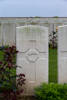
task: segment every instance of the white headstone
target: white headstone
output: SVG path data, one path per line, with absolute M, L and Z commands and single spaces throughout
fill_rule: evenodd
M 2 37 L 2 25 L 0 23 L 0 45 L 1 47 L 3 42 Z
M 13 23 L 2 23 L 2 28 L 3 40 L 3 45 L 14 45 L 15 44 L 15 40 L 16 36 L 15 37 L 16 33 L 15 35 L 16 31 L 16 25 Z
M 32 94 L 33 92 L 33 88 L 38 85 L 40 85 L 40 83 L 45 82 L 47 83 L 48 81 L 48 29 L 45 27 L 33 25 L 29 25 L 27 26 L 17 27 L 16 30 L 16 43 L 17 49 L 19 52 L 17 56 L 17 65 L 21 66 L 23 68 L 21 69 L 18 68 L 17 71 L 17 73 L 21 73 L 20 72 L 25 74 L 26 76 L 26 93 L 28 94 Z
M 67 25 L 63 25 L 65 26 L 59 26 L 58 29 L 58 82 L 61 83 L 67 83 Z

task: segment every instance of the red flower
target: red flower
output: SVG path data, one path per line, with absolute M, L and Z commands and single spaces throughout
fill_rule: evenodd
M 4 62 L 0 61 L 0 65 L 4 64 L 2 63 Z
M 25 77 L 25 75 L 21 73 L 18 75 L 21 76 Z
M 19 95 L 22 93 L 23 93 L 23 89 L 16 91 L 16 94 Z
M 12 66 L 12 64 L 10 63 L 8 63 L 8 67 L 11 68 Z
M 15 48 L 17 47 L 13 45 L 12 48 L 16 49 Z
M 16 51 L 17 54 L 19 51 Z

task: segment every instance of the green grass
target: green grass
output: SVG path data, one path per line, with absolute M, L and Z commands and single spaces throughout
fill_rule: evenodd
M 57 49 L 51 49 L 50 47 L 49 52 L 49 82 L 52 82 L 57 83 L 57 75 L 58 77 L 57 68 Z
M 4 53 L 1 49 L 0 51 L 0 61 L 3 61 L 3 55 Z

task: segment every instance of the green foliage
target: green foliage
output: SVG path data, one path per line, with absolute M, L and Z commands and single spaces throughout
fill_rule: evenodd
M 4 100 L 17 100 L 17 96 L 21 94 L 22 92 L 23 94 L 23 89 L 20 89 L 18 88 L 25 84 L 24 81 L 25 83 L 25 77 L 24 79 L 25 75 L 21 73 L 20 74 L 16 74 L 16 68 L 19 67 L 20 69 L 20 66 L 17 66 L 16 63 L 16 54 L 19 52 L 16 50 L 16 46 L 11 46 L 9 47 L 5 47 L 7 48 L 1 47 L 0 50 L 4 51 L 3 52 L 3 56 L 0 62 L 0 94 L 2 94 L 2 95 L 1 97 L 0 95 L 1 99 L 3 97 Z M 2 53 L 1 51 L 0 53 Z
M 48 84 L 44 83 L 42 85 L 36 88 L 35 89 L 35 95 L 37 99 L 38 100 L 67 100 L 67 84 L 61 85 L 63 84 L 56 84 L 52 83 Z
M 36 16 L 33 18 L 40 18 L 40 16 Z
M 11 49 L 11 47 L 8 47 L 8 46 L 2 47 L 0 48 L 1 59 L 0 59 L 0 92 L 2 92 L 5 89 L 5 90 L 12 89 L 13 88 L 14 89 L 14 87 L 16 87 L 16 67 L 13 68 L 12 66 L 12 64 L 14 65 L 16 61 L 16 55 L 15 52 L 16 52 L 16 49 L 12 49 L 12 52 L 14 50 L 14 52 L 12 56 L 11 52 L 9 52 L 9 49 Z M 12 59 L 10 60 L 10 58 Z M 10 63 L 12 61 L 12 63 Z M 10 68 L 11 66 L 12 68 Z M 7 52 L 6 52 L 7 51 Z M 8 57 L 9 57 L 9 58 Z M 11 58 L 12 57 L 12 58 Z M 8 58 L 8 59 L 7 59 Z M 9 60 L 8 59 L 9 59 Z M 9 60 L 10 60 L 10 61 Z
M 60 18 L 58 16 L 54 16 L 53 18 Z

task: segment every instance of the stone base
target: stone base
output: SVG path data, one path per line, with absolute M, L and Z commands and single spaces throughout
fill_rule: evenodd
M 33 96 L 22 96 L 17 98 L 19 99 L 17 100 L 35 100 L 37 99 Z

